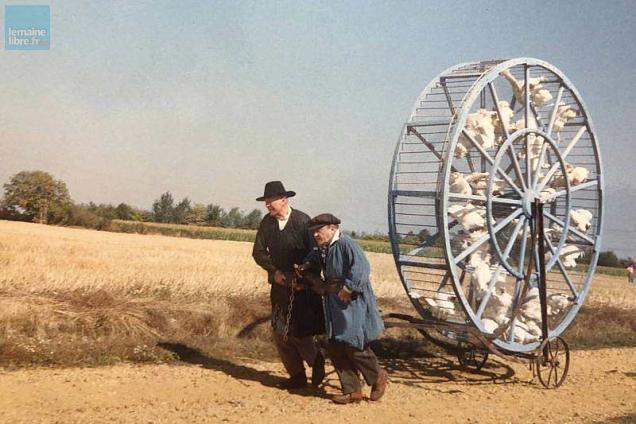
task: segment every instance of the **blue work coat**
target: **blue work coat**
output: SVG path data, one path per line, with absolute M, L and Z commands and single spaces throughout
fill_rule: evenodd
M 326 294 L 325 299 L 325 321 L 328 338 L 346 343 L 359 349 L 364 349 L 369 342 L 378 338 L 384 329 L 384 325 L 377 306 L 376 298 L 373 292 L 370 281 L 370 265 L 360 246 L 347 235 L 341 234 L 339 239 L 328 247 L 324 272 L 325 279 L 343 279 L 345 286 L 355 294 L 349 302 L 342 302 L 336 294 Z

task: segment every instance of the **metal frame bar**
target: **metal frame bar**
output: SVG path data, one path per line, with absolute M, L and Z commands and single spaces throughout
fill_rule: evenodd
M 538 263 L 539 267 L 539 297 L 541 310 L 542 336 L 542 342 L 549 339 L 547 304 L 546 276 L 545 255 L 545 245 L 544 236 L 545 236 L 544 225 L 543 202 L 542 204 L 538 198 L 534 200 L 532 214 L 537 223 L 536 230 L 538 234 L 537 240 L 538 244 L 538 253 L 539 259 Z M 548 349 L 546 344 L 543 349 L 543 353 L 544 361 L 548 362 Z

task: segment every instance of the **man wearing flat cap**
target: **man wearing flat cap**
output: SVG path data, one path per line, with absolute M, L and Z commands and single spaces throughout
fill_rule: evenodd
M 302 264 L 303 260 L 315 245 L 307 226 L 310 218 L 304 212 L 290 207 L 288 199 L 296 195 L 295 191 L 286 191 L 281 181 L 270 181 L 265 186 L 263 195 L 255 200 L 265 202 L 268 213 L 262 220 L 259 226 L 253 248 L 253 258 L 268 274 L 268 281 L 271 285 L 270 297 L 272 308 L 272 323 L 275 344 L 282 362 L 290 376 L 280 387 L 287 389 L 295 389 L 305 387 L 307 382 L 303 360 L 312 368 L 312 384 L 318 386 L 324 378 L 324 358 L 315 344 L 314 335 L 324 333 L 324 323 L 322 301 L 320 296 L 308 288 L 303 288 L 301 284 L 296 284 L 294 265 Z
M 379 337 L 384 328 L 370 281 L 370 265 L 359 245 L 348 236 L 341 233 L 339 228 L 340 220 L 332 214 L 324 213 L 309 220 L 309 227 L 318 246 L 306 259 L 308 263 L 304 267 L 321 266 L 324 278 L 325 320 L 328 339 L 328 353 L 341 381 L 342 395 L 333 396 L 333 401 L 340 404 L 359 402 L 363 397 L 359 372 L 371 388 L 370 399 L 374 401 L 379 400 L 384 394 L 388 378 L 386 371 L 380 368 L 375 355 L 368 344 Z

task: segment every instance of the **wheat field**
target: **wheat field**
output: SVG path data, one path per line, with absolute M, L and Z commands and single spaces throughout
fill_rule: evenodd
M 209 350 L 218 350 L 219 342 L 232 356 L 243 341 L 235 337 L 245 328 L 256 323 L 265 324 L 269 313 L 268 286 L 265 272 L 256 265 L 251 256 L 252 243 L 106 232 L 0 220 L 0 364 L 101 364 L 122 361 L 153 361 L 165 359 L 165 352 L 156 347 L 159 340 L 174 340 Z M 583 311 L 568 332 L 581 345 L 620 345 L 633 340 L 633 311 L 636 306 L 636 286 L 628 286 L 625 279 L 597 274 Z M 385 310 L 413 313 L 399 280 L 392 256 L 388 254 L 367 253 L 372 269 L 372 282 L 374 290 Z M 270 348 L 268 325 L 259 325 L 250 336 L 252 341 L 244 349 L 251 353 L 258 344 L 265 349 Z
M 248 296 L 266 293 L 269 289 L 264 271 L 255 264 L 251 256 L 252 243 L 241 242 L 191 239 L 160 236 L 102 232 L 90 230 L 58 227 L 28 223 L 0 221 L 0 291 L 35 293 L 65 290 L 105 290 L 112 293 L 141 297 L 168 297 L 205 298 L 227 295 Z M 378 296 L 391 297 L 403 294 L 391 255 L 368 253 L 372 265 L 374 286 Z
M 19 222 L 0 221 L 0 291 L 7 293 L 45 293 L 76 290 L 89 291 L 103 290 L 113 294 L 139 297 L 207 299 L 222 296 L 247 296 L 260 295 L 268 292 L 265 272 L 256 265 L 251 256 L 252 243 L 180 238 L 161 236 L 103 232 Z M 636 295 L 622 278 L 596 274 L 587 302 L 626 308 L 636 308 Z M 367 253 L 372 267 L 372 279 L 375 292 L 380 297 L 405 297 L 391 254 Z
M 159 340 L 171 340 L 231 355 L 244 343 L 246 352 L 270 349 L 268 325 L 259 325 L 250 335 L 252 341 L 236 340 L 237 332 L 255 322 L 265 323 L 269 314 L 268 285 L 265 272 L 253 262 L 250 243 L 106 232 L 0 220 L 0 364 L 108 364 L 123 361 L 146 361 L 167 360 L 165 351 L 156 347 Z M 376 292 L 383 297 L 404 296 L 390 254 L 371 254 Z

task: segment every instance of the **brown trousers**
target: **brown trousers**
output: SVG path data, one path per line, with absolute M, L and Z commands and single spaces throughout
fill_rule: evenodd
M 315 361 L 318 351 L 314 338 L 314 336 L 298 337 L 294 337 L 290 336 L 285 342 L 283 336 L 273 331 L 273 336 L 275 344 L 282 362 L 287 372 L 292 376 L 305 372 L 303 360 L 311 367 Z
M 341 383 L 343 393 L 347 394 L 358 391 L 361 391 L 362 387 L 359 375 L 360 372 L 368 386 L 375 384 L 379 376 L 380 368 L 376 356 L 368 345 L 362 351 L 346 343 L 340 342 L 333 340 L 329 340 L 327 348 L 329 356 L 333 365 L 337 372 Z

